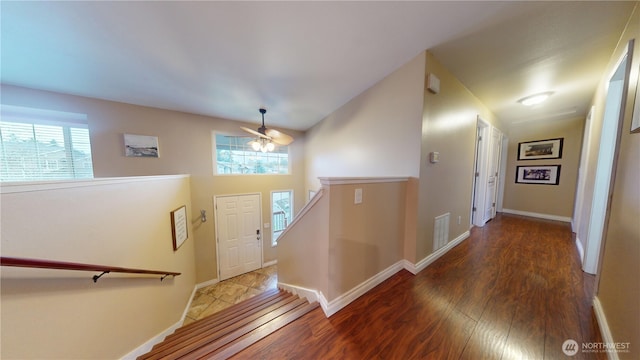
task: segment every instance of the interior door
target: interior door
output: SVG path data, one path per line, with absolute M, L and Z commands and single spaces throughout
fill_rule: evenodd
M 492 126 L 488 162 L 487 181 L 486 194 L 484 206 L 483 219 L 484 222 L 488 221 L 494 218 L 496 214 L 496 198 L 498 186 L 501 147 L 502 135 L 500 131 L 493 127 Z
M 262 247 L 260 195 L 255 194 L 235 196 L 221 196 L 215 198 L 217 241 L 219 272 L 219 280 L 223 280 L 258 269 L 262 266 Z

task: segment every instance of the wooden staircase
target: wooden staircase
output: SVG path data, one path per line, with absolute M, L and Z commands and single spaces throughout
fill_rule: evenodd
M 149 353 L 142 355 L 137 359 L 227 359 L 310 311 L 318 307 L 318 303 L 311 303 L 288 292 L 277 289 L 273 289 L 230 307 L 208 317 L 179 328 L 172 334 L 166 337 L 163 342 L 156 344 Z

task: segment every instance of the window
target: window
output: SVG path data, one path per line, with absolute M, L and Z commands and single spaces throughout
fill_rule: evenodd
M 253 137 L 239 136 L 232 136 L 219 134 L 215 134 L 214 140 L 215 152 L 215 171 L 217 175 L 230 174 L 289 174 L 289 158 L 287 146 L 277 146 L 273 152 L 262 152 L 253 150 L 248 143 L 254 139 Z
M 275 191 L 271 192 L 272 222 L 272 246 L 277 246 L 277 240 L 280 235 L 292 221 L 293 215 L 293 190 L 287 190 L 285 191 Z
M 93 171 L 88 127 L 86 121 L 86 115 L 34 109 L 3 105 L 0 123 L 0 181 L 31 181 L 93 178 Z

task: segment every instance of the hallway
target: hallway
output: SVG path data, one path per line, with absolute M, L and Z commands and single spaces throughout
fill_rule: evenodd
M 290 324 L 238 354 L 237 359 L 469 359 L 550 359 L 567 358 L 561 348 L 567 339 L 575 339 L 580 349 L 582 343 L 603 342 L 591 307 L 594 277 L 583 273 L 569 224 L 510 215 L 499 215 L 482 228 L 473 228 L 469 238 L 415 276 L 403 270 L 352 303 L 328 319 L 319 308 Z M 606 353 L 587 353 L 580 350 L 573 359 L 606 359 Z

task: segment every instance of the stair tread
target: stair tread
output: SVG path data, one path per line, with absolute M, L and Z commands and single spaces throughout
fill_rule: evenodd
M 150 353 L 150 360 L 172 351 L 178 348 L 192 348 L 197 344 L 206 340 L 211 341 L 221 337 L 243 325 L 252 321 L 290 302 L 294 301 L 297 297 L 289 296 L 281 299 L 275 299 L 271 302 L 269 302 L 242 317 L 234 318 L 217 325 L 195 329 L 192 332 L 184 333 L 176 337 L 169 336 L 156 348 Z
M 267 336 L 275 332 L 290 323 L 296 320 L 320 306 L 317 302 L 311 303 L 306 302 L 295 309 L 294 309 L 267 323 L 262 325 L 232 342 L 201 358 L 204 359 L 227 359 L 235 355 Z
M 220 323 L 207 324 L 201 327 L 193 328 L 189 331 L 170 335 L 162 342 L 158 344 L 148 353 L 138 358 L 140 359 L 158 359 L 168 355 L 176 356 L 193 351 L 199 347 L 226 337 L 231 333 L 235 332 L 244 327 L 252 325 L 269 318 L 270 314 L 276 314 L 291 306 L 290 304 L 302 301 L 298 297 L 286 292 L 282 292 L 265 300 L 271 300 L 263 303 L 247 312 L 241 314 L 236 318 L 230 318 Z
M 205 343 L 191 351 L 187 353 L 180 352 L 177 358 L 188 359 L 192 359 L 204 357 L 207 358 L 211 354 L 213 355 L 217 350 L 234 342 L 251 332 L 264 327 L 274 320 L 284 316 L 286 319 L 291 318 L 290 322 L 298 318 L 290 314 L 298 314 L 295 310 L 308 304 L 306 299 L 299 299 L 273 311 L 241 327 L 221 338 L 217 340 Z M 271 326 L 277 329 L 277 321 Z
M 202 319 L 199 319 L 189 324 L 176 329 L 174 333 L 187 331 L 204 323 L 213 322 L 233 315 L 237 312 L 250 307 L 255 304 L 264 301 L 264 300 L 286 292 L 279 289 L 271 289 L 264 292 L 239 303 L 230 306 L 212 315 Z

